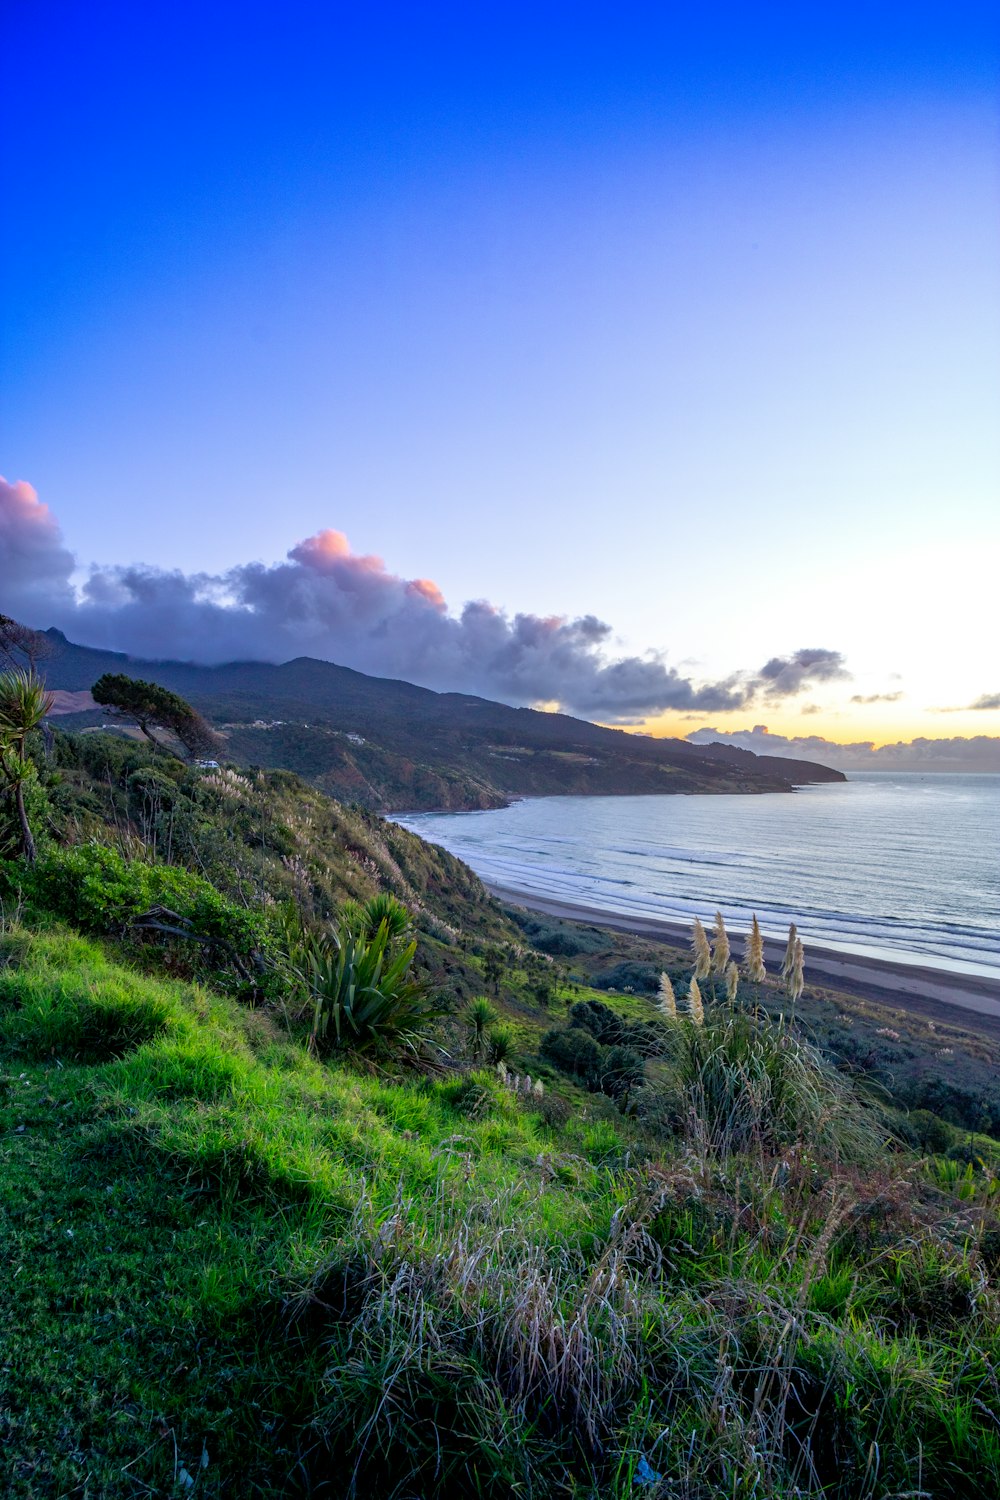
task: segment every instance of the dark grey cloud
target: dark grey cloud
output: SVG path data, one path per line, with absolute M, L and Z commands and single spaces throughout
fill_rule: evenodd
M 846 679 L 851 675 L 846 669 L 843 654 L 824 648 L 803 648 L 787 657 L 772 657 L 758 672 L 756 682 L 757 690 L 765 699 L 783 699 L 803 691 L 818 683 Z
M 1000 693 L 988 693 L 980 695 L 969 707 L 971 710 L 982 711 L 987 711 L 1000 710 Z
M 38 627 L 57 625 L 75 640 L 147 657 L 166 657 L 210 663 L 239 659 L 282 660 L 309 654 L 377 675 L 399 677 L 437 689 L 477 693 L 517 703 L 558 702 L 565 710 L 623 724 L 668 710 L 717 714 L 742 708 L 760 694 L 770 701 L 845 674 L 839 652 L 805 649 L 719 682 L 696 682 L 655 654 L 608 659 L 612 628 L 590 613 L 574 619 L 504 611 L 483 600 L 471 601 L 454 614 L 433 581 L 396 576 L 375 556 L 354 554 L 344 534 L 328 529 L 295 545 L 282 562 L 240 564 L 219 575 L 189 574 L 142 565 L 94 567 L 78 591 L 70 587 L 75 560 L 63 544 L 57 524 L 28 485 L 5 485 L 0 492 L 0 609 Z
M 791 737 L 769 732 L 765 724 L 756 724 L 752 730 L 728 731 L 707 727 L 691 732 L 687 738 L 694 744 L 723 743 L 765 754 L 817 761 L 844 771 L 883 770 L 1000 772 L 1000 736 L 984 736 L 941 738 L 919 738 L 876 747 L 873 741 L 836 742 L 817 735 Z
M 851 696 L 851 703 L 866 705 L 885 702 L 890 703 L 897 702 L 905 696 L 902 691 L 898 690 L 893 692 L 864 695 L 857 694 Z

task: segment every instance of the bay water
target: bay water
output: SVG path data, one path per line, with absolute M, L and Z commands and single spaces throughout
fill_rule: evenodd
M 697 915 L 707 922 L 718 907 L 734 932 L 742 932 L 755 911 L 767 936 L 782 938 L 795 920 L 805 941 L 848 952 L 1000 978 L 1000 775 L 874 772 L 854 775 L 847 782 L 807 786 L 791 794 L 528 798 L 494 811 L 400 815 L 395 821 L 462 858 L 485 880 L 509 890 L 622 915 L 688 921 Z

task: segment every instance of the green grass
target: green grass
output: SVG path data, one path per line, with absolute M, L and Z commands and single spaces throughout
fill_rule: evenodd
M 12 1496 L 518 1496 L 718 1500 L 718 1496 L 888 1500 L 908 1493 L 984 1498 L 1000 1489 L 996 1207 L 991 1194 L 963 1195 L 906 1156 L 853 1157 L 847 1135 L 832 1155 L 815 1129 L 772 1141 L 760 1129 L 718 1151 L 705 1128 L 720 1111 L 666 1141 L 618 1115 L 609 1101 L 567 1087 L 561 1124 L 515 1096 L 492 1070 L 392 1078 L 317 1061 L 270 1016 L 193 985 L 136 974 L 93 943 L 56 929 L 0 938 L 0 1338 L 0 1489 Z M 726 1080 L 781 1082 L 767 1045 L 727 1055 Z M 657 1488 L 636 1485 L 644 1464 L 663 1476 Z

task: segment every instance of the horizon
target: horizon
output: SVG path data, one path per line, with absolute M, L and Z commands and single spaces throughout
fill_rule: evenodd
M 314 656 L 369 673 L 573 714 L 615 727 L 815 758 L 925 741 L 976 769 L 1000 752 L 1000 685 L 993 646 L 1000 454 L 992 416 L 1000 397 L 1000 25 L 991 6 L 844 8 L 835 18 L 727 7 L 708 20 L 673 9 L 510 10 L 497 25 L 446 5 L 419 19 L 398 5 L 355 14 L 305 4 L 276 32 L 262 11 L 112 4 L 87 18 L 24 7 L 2 23 L 12 70 L 33 82 L 33 109 L 14 113 L 3 171 L 5 199 L 18 230 L 2 246 L 5 416 L 0 496 L 0 609 L 85 644 L 182 660 Z

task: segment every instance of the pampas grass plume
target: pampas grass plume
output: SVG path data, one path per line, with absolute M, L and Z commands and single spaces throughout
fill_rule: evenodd
M 724 973 L 730 960 L 731 950 L 730 943 L 721 912 L 717 910 L 715 914 L 713 947 L 712 952 L 712 970 L 720 975 Z
M 793 1004 L 802 996 L 804 985 L 804 947 L 800 938 L 796 937 L 792 959 L 786 979 L 787 993 Z
M 744 960 L 747 977 L 753 982 L 758 984 L 763 982 L 766 977 L 763 936 L 755 913 L 752 918 L 752 926 L 746 941 Z
M 739 977 L 738 967 L 734 961 L 730 960 L 725 970 L 727 1002 L 731 1005 L 735 1003 L 737 996 Z
M 665 1019 L 674 1020 L 677 1016 L 677 1008 L 676 999 L 672 983 L 669 976 L 666 972 L 662 972 L 659 981 L 659 997 L 658 1008 Z
M 709 975 L 711 968 L 711 951 L 705 930 L 700 920 L 696 918 L 693 923 L 692 952 L 694 963 L 695 979 L 702 980 Z
M 791 923 L 789 927 L 788 939 L 782 964 L 781 973 L 782 978 L 787 980 L 792 968 L 795 956 L 795 947 L 797 939 L 797 929 L 795 923 Z
M 688 1008 L 692 1021 L 699 1026 L 704 1025 L 704 1008 L 697 977 L 693 976 L 690 982 L 688 997 Z

